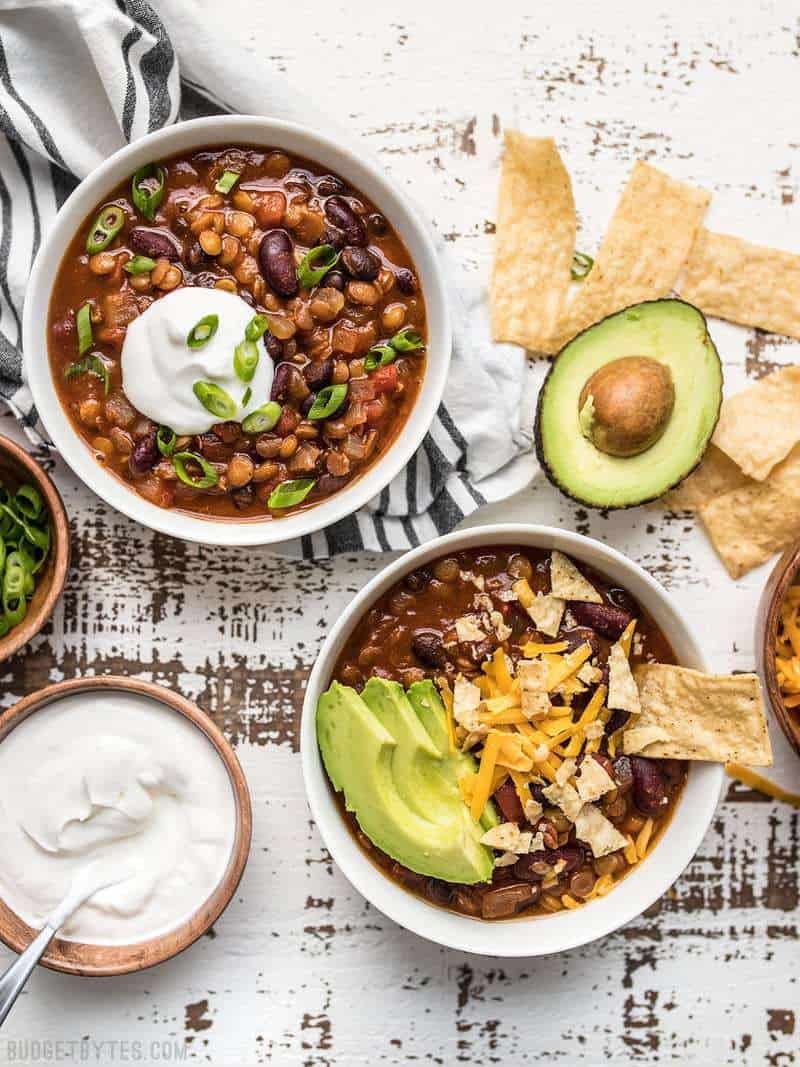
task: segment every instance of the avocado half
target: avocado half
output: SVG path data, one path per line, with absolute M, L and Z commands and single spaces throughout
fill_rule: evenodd
M 722 366 L 702 312 L 684 301 L 670 298 L 639 303 L 609 316 L 575 336 L 556 357 L 540 391 L 535 424 L 535 441 L 538 458 L 549 480 L 572 499 L 590 507 L 606 509 L 633 507 L 658 498 L 682 481 L 700 462 L 718 421 L 722 397 Z M 658 376 L 640 372 L 657 364 L 669 369 L 663 377 L 672 387 L 662 391 Z M 628 454 L 620 454 L 619 438 L 627 433 Z M 614 419 L 618 419 L 620 433 L 614 434 Z

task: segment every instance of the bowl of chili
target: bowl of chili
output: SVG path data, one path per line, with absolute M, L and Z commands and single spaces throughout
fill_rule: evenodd
M 458 578 L 444 572 L 454 561 L 469 568 L 460 578 L 461 582 L 492 574 L 516 554 L 536 564 L 540 556 L 556 550 L 639 605 L 648 637 L 665 661 L 703 670 L 700 645 L 659 584 L 639 566 L 608 546 L 574 533 L 540 526 L 497 525 L 454 533 L 407 553 L 380 573 L 348 604 L 322 647 L 308 683 L 302 716 L 301 747 L 305 783 L 312 814 L 331 855 L 354 887 L 387 916 L 413 932 L 451 948 L 496 956 L 538 956 L 573 948 L 607 934 L 641 913 L 668 890 L 690 861 L 710 824 L 721 790 L 723 768 L 712 763 L 694 763 L 678 773 L 668 818 L 654 833 L 655 844 L 642 850 L 645 858 L 617 880 L 607 894 L 596 895 L 574 911 L 571 904 L 554 913 L 524 912 L 512 919 L 481 914 L 480 906 L 462 908 L 442 899 L 426 879 L 407 878 L 361 834 L 330 786 L 318 743 L 317 706 L 333 681 L 359 689 L 371 676 L 413 686 L 427 658 L 434 662 L 430 650 L 412 645 L 417 657 L 408 657 L 410 627 L 416 642 L 436 630 L 436 620 L 426 614 L 431 604 L 430 586 L 420 595 L 420 582 L 455 583 L 456 590 L 441 595 L 458 600 Z M 387 633 L 377 632 L 386 620 Z
M 162 129 L 116 152 L 79 185 L 62 207 L 34 263 L 24 314 L 23 332 L 28 374 L 37 409 L 55 445 L 78 476 L 111 506 L 146 526 L 187 540 L 213 544 L 260 545 L 311 535 L 358 510 L 400 473 L 421 443 L 441 401 L 450 360 L 451 334 L 442 274 L 428 230 L 401 191 L 363 154 L 311 130 L 286 122 L 246 116 L 214 116 Z M 193 406 L 191 425 L 172 427 L 154 410 L 173 384 L 169 373 L 133 401 L 122 386 L 130 326 L 141 346 L 158 313 L 188 302 L 186 289 L 195 294 L 194 326 L 177 354 L 176 381 L 205 359 L 214 346 L 229 341 L 219 309 L 237 305 L 242 331 L 225 364 L 236 394 L 217 375 L 197 373 L 179 399 Z M 128 380 L 148 374 L 140 358 Z M 209 424 L 198 432 L 197 414 Z

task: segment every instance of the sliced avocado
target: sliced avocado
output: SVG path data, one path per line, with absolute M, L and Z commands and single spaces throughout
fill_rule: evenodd
M 347 810 L 354 812 L 361 829 L 377 847 L 413 871 L 447 881 L 470 884 L 490 880 L 494 864 L 493 851 L 479 843 L 483 828 L 472 818 L 458 791 L 453 762 L 444 757 L 418 719 L 401 686 L 381 679 L 371 679 L 363 695 L 336 682 L 321 696 L 317 710 L 317 735 L 323 761 L 334 788 L 344 793 Z
M 459 750 L 451 751 L 449 733 L 447 727 L 447 712 L 437 689 L 430 679 L 411 684 L 407 692 L 408 700 L 418 717 L 425 727 L 443 759 L 451 760 L 453 764 L 452 774 L 457 783 L 466 773 L 474 773 L 477 769 L 477 763 L 473 756 Z M 481 825 L 485 831 L 499 825 L 500 820 L 493 802 L 489 800 L 480 819 Z
M 604 509 L 631 507 L 659 497 L 683 480 L 700 461 L 716 425 L 722 398 L 722 368 L 703 314 L 690 304 L 674 298 L 641 303 L 609 316 L 574 337 L 557 356 L 540 391 L 535 428 L 537 455 L 549 479 L 564 493 L 583 504 Z

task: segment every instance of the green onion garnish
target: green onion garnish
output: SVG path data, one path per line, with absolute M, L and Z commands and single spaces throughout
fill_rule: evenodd
M 234 368 L 239 379 L 246 383 L 252 381 L 259 362 L 259 352 L 255 341 L 245 339 L 236 346 L 234 353 Z
M 424 343 L 423 339 L 419 332 L 411 326 L 407 326 L 402 329 L 390 339 L 389 345 L 399 352 L 414 351 L 423 347 Z
M 34 485 L 23 485 L 16 493 L 14 497 L 14 503 L 21 514 L 31 521 L 35 521 L 40 517 L 44 510 L 44 503 L 40 492 Z
M 64 369 L 64 380 L 69 380 L 74 377 L 86 373 L 90 373 L 95 375 L 103 381 L 104 392 L 107 396 L 110 388 L 110 378 L 108 370 L 102 358 L 97 354 L 94 353 L 78 361 L 74 362 Z
M 91 304 L 87 302 L 80 307 L 76 315 L 76 320 L 79 354 L 82 355 L 93 345 L 93 335 L 91 317 Z
M 338 261 L 340 254 L 332 245 L 324 244 L 311 249 L 303 258 L 297 270 L 298 281 L 301 288 L 309 289 L 317 285 L 330 270 L 335 266 Z
M 183 451 L 172 455 L 172 464 L 179 479 L 188 486 L 199 489 L 208 488 L 217 484 L 219 477 L 215 469 L 202 455 L 188 451 Z M 203 473 L 201 477 L 194 478 L 186 471 L 186 462 L 192 462 L 198 465 Z
M 219 193 L 224 194 L 228 194 L 232 189 L 240 177 L 239 173 L 226 169 L 215 185 L 215 190 Z
M 274 401 L 269 401 L 247 416 L 241 423 L 242 430 L 248 434 L 262 433 L 271 430 L 277 423 L 282 411 L 281 405 Z
M 249 385 L 242 396 L 241 405 L 242 408 L 246 408 L 250 401 L 252 397 L 252 389 Z
M 214 382 L 196 381 L 193 386 L 193 392 L 205 409 L 217 418 L 224 421 L 233 419 L 237 412 L 237 405 L 227 392 Z
M 307 496 L 315 484 L 317 479 L 307 478 L 289 480 L 281 483 L 274 489 L 268 500 L 268 507 L 272 509 L 282 509 L 294 506 L 302 502 Z
M 43 565 L 50 548 L 50 519 L 40 492 L 35 486 L 28 484 L 21 486 L 13 496 L 0 483 L 0 638 L 25 619 L 29 600 L 35 591 L 35 575 Z
M 163 198 L 165 189 L 166 173 L 163 168 L 153 163 L 148 163 L 135 172 L 132 179 L 132 198 L 134 205 L 138 211 L 150 220 L 154 219 L 156 211 Z
M 590 256 L 581 252 L 575 251 L 573 254 L 573 258 L 571 270 L 571 276 L 574 281 L 579 281 L 584 279 L 590 272 L 594 264 L 594 259 Z
M 267 316 L 260 314 L 256 314 L 247 325 L 245 329 L 245 336 L 246 340 L 256 342 L 265 334 L 268 328 L 269 324 Z
M 318 420 L 327 418 L 334 414 L 341 406 L 345 399 L 348 391 L 347 383 L 328 385 L 320 390 L 307 414 L 308 420 Z
M 161 454 L 166 457 L 171 456 L 174 451 L 176 445 L 177 437 L 173 430 L 166 426 L 162 426 L 157 430 L 156 440 L 157 446 Z
M 156 262 L 149 257 L 141 255 L 136 255 L 124 265 L 124 270 L 132 275 L 137 275 L 151 272 L 156 267 Z
M 99 213 L 91 227 L 86 242 L 86 250 L 88 254 L 93 255 L 107 248 L 114 238 L 121 230 L 125 221 L 125 214 L 121 207 L 112 204 L 105 207 Z
M 394 361 L 397 356 L 397 350 L 389 345 L 384 344 L 374 346 L 369 350 L 365 358 L 364 365 L 365 370 L 369 372 L 379 367 L 385 366 Z
M 215 334 L 219 325 L 219 318 L 217 314 L 211 314 L 200 319 L 192 328 L 187 336 L 187 346 L 193 349 L 199 348 L 206 344 Z

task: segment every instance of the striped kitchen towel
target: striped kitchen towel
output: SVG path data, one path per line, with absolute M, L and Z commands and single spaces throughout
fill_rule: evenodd
M 47 440 L 27 390 L 21 342 L 21 311 L 31 264 L 51 220 L 78 180 L 124 143 L 182 118 L 228 111 L 263 114 L 314 125 L 317 119 L 307 98 L 288 85 L 269 59 L 249 50 L 246 64 L 241 61 L 242 41 L 210 39 L 190 0 L 159 0 L 158 12 L 141 0 L 3 0 L 0 19 L 0 398 L 17 415 L 34 441 Z M 519 416 L 526 362 L 519 348 L 491 344 L 483 286 L 448 257 L 445 270 L 452 277 L 453 359 L 444 401 L 426 439 L 403 473 L 360 512 L 312 537 L 277 549 L 290 556 L 320 557 L 346 551 L 404 549 L 447 531 L 488 499 L 498 500 L 522 488 L 532 477 L 531 442 Z M 191 30 L 180 43 L 180 58 L 168 32 L 169 25 Z M 323 117 L 321 123 L 329 134 L 332 122 Z

